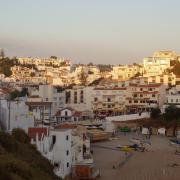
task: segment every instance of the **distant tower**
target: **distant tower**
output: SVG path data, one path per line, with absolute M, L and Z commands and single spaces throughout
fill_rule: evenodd
M 2 49 L 0 49 L 0 59 L 4 59 L 5 55 L 4 50 Z

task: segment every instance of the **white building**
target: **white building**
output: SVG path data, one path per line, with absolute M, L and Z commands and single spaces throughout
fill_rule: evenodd
M 137 75 L 142 75 L 142 66 L 137 64 L 133 64 L 133 65 L 116 66 L 114 66 L 112 72 L 111 70 L 112 79 L 117 80 L 121 80 L 121 81 L 130 79 L 131 78 Z
M 168 108 L 167 107 L 172 105 L 177 107 L 180 108 L 180 85 L 176 85 L 178 86 L 175 86 L 168 90 L 166 96 L 166 101 L 163 107 L 163 111 L 166 109 L 164 108 Z
M 86 135 L 86 131 L 78 128 L 72 124 L 62 124 L 56 128 L 47 130 L 47 128 L 30 128 L 28 132 L 29 137 L 30 136 L 32 144 L 36 144 L 37 148 L 42 154 L 44 156 L 51 161 L 51 162 L 54 166 L 54 171 L 56 175 L 62 178 L 65 178 L 66 176 L 71 174 L 72 170 L 72 166 L 76 164 L 81 162 L 91 164 L 89 163 L 93 163 L 93 159 L 90 153 L 90 142 Z
M 1 100 L 0 103 L 0 119 L 1 125 L 3 128 L 4 129 L 10 131 L 14 129 L 15 128 L 21 128 L 25 130 L 27 133 L 28 128 L 30 127 L 34 127 L 34 121 L 32 113 L 31 114 L 27 105 L 26 105 L 24 101 L 13 101 Z
M 77 110 L 78 111 L 91 111 L 92 109 L 92 97 L 93 87 L 76 86 L 74 86 L 74 87 L 70 89 L 66 89 L 66 106 L 69 107 L 70 107 Z
M 53 116 L 60 108 L 64 108 L 65 102 L 65 93 L 63 88 L 58 86 L 48 85 L 40 85 L 38 86 L 40 87 L 35 90 L 31 92 L 31 95 L 35 95 L 40 97 L 42 102 L 50 102 L 52 103 L 51 108 L 51 112 Z
M 122 87 L 115 87 L 111 88 L 105 87 L 98 87 L 94 88 L 92 96 L 92 108 L 95 116 L 105 116 L 116 115 L 121 114 L 124 110 L 125 106 L 125 102 L 126 88 Z
M 84 120 L 88 120 L 90 117 L 90 113 L 86 111 L 78 111 L 69 107 L 68 107 L 61 109 L 58 111 L 57 112 L 55 115 L 55 119 L 57 123 L 72 122 L 78 122 Z
M 171 51 L 158 51 L 157 53 L 156 51 L 152 57 L 148 57 L 143 59 L 143 76 L 146 77 L 153 76 L 162 75 L 164 71 L 168 68 L 170 68 L 171 62 L 171 61 L 176 59 L 176 55 L 175 52 Z
M 137 84 L 131 84 L 131 85 L 127 87 L 126 96 L 126 111 L 131 112 L 136 112 L 149 111 L 153 108 L 157 108 L 157 107 L 161 108 L 163 105 L 166 99 L 166 90 L 167 86 L 162 84 L 143 84 L 145 85 Z
M 175 74 L 173 73 L 166 73 L 164 74 L 155 76 L 145 77 L 147 78 L 147 82 L 150 83 L 161 83 L 166 85 L 170 85 L 171 86 L 176 85 L 176 84 L 178 80 Z

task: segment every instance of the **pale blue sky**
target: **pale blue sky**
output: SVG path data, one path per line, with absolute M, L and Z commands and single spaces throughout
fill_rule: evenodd
M 6 54 L 10 56 L 37 56 L 44 57 L 54 55 L 70 58 L 75 62 L 87 63 L 88 62 L 103 63 L 122 64 L 136 62 L 141 62 L 144 56 L 150 56 L 156 50 L 174 50 L 180 53 L 180 0 L 0 0 L 0 47 L 5 49 Z

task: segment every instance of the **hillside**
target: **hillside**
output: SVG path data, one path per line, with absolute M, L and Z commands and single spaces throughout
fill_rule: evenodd
M 12 132 L 12 135 L 9 134 L 4 132 L 0 132 L 0 179 L 3 180 L 41 180 L 39 179 L 48 180 L 56 180 L 60 179 L 54 175 L 53 172 L 53 168 L 49 161 L 43 157 L 41 155 L 36 149 L 33 145 L 31 145 L 28 137 L 23 130 L 17 129 Z

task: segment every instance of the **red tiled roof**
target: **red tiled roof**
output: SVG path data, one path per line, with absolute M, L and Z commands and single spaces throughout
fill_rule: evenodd
M 61 110 L 60 110 L 56 112 L 55 116 L 59 116 L 57 117 L 61 116 Z
M 42 136 L 47 136 L 48 134 L 48 128 L 42 127 L 35 127 L 33 128 L 28 128 L 28 136 L 32 139 L 36 140 L 36 136 L 38 133 L 38 135 L 39 141 Z
M 63 123 L 65 124 L 62 124 L 58 125 L 54 128 L 57 129 L 74 129 L 78 126 L 74 124 Z
M 9 93 L 10 93 L 10 89 L 6 88 L 0 88 L 0 90 L 1 92 L 6 94 Z
M 78 117 L 82 116 L 82 112 L 80 111 L 75 111 L 73 114 L 74 117 Z

